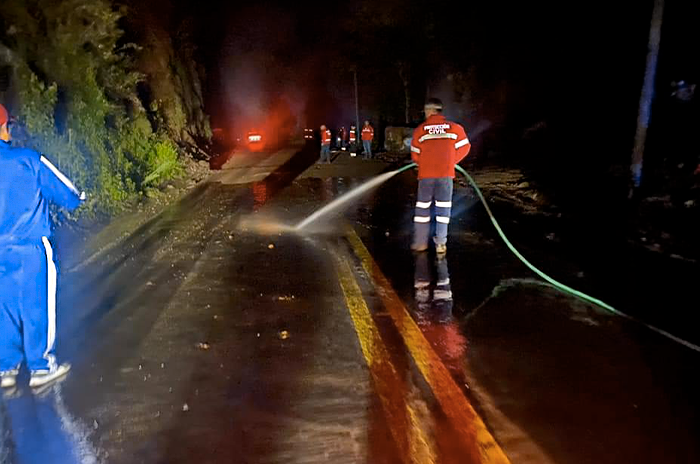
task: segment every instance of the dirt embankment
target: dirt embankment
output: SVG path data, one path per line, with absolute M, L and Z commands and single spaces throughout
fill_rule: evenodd
M 55 239 L 58 243 L 59 258 L 62 262 L 62 267 L 69 270 L 89 261 L 130 235 L 140 227 L 165 210 L 165 208 L 182 198 L 208 178 L 210 174 L 209 163 L 205 161 L 196 161 L 188 157 L 184 162 L 182 174 L 146 191 L 143 197 L 131 204 L 120 213 L 112 217 L 86 218 L 76 221 L 64 221 L 57 226 L 54 232 Z

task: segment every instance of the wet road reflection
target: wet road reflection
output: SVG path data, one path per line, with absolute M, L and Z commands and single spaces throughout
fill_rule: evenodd
M 357 283 L 352 277 L 352 272 L 348 263 L 340 261 L 338 265 L 338 277 L 345 296 L 347 305 L 354 323 L 363 353 L 371 374 L 375 391 L 379 399 L 400 458 L 402 462 L 430 463 L 435 462 L 436 453 L 426 425 L 419 411 L 425 409 L 423 402 L 419 400 L 420 394 L 405 366 L 399 366 L 394 362 L 363 298 L 362 293 Z
M 508 459 L 466 397 L 463 390 L 431 344 L 414 318 L 410 313 L 359 237 L 353 230 L 349 230 L 347 238 L 354 252 L 361 262 L 364 269 L 378 289 L 378 293 L 417 368 L 430 389 L 441 409 L 456 432 L 457 442 L 465 443 L 468 452 L 456 456 L 461 456 L 462 462 L 475 462 L 508 463 Z
M 413 312 L 417 322 L 424 335 L 451 373 L 463 383 L 465 378 L 464 365 L 464 359 L 467 349 L 467 341 L 460 328 L 458 322 L 453 314 L 454 303 L 448 266 L 447 256 L 437 256 L 431 259 L 430 255 L 424 252 L 415 254 L 414 290 L 416 306 Z
M 468 344 L 461 365 L 451 364 L 448 354 L 439 354 L 455 379 L 463 368 L 467 374 L 468 394 L 513 462 L 618 463 L 698 462 L 698 404 L 697 357 L 661 340 L 656 336 L 543 286 L 532 282 L 531 276 L 499 241 L 481 208 L 472 208 L 468 214 L 456 215 L 450 227 L 449 255 L 454 311 Z M 411 217 L 407 215 L 415 199 L 404 193 L 415 188 L 415 180 L 407 176 L 386 184 L 376 195 L 383 200 L 371 203 L 359 218 L 369 227 L 355 227 L 395 290 L 405 302 L 415 299 L 414 281 L 405 274 L 416 258 L 409 252 Z M 505 233 L 519 235 L 519 246 L 554 273 L 576 281 L 577 266 L 566 258 L 572 247 L 551 249 L 532 239 L 531 222 L 507 209 L 496 205 L 497 216 L 509 223 Z M 455 205 L 470 203 L 464 189 L 455 189 Z M 657 315 L 677 309 L 669 302 L 653 307 Z M 437 353 L 441 349 L 424 325 L 420 328 Z M 607 262 L 606 253 L 583 246 L 590 256 L 606 256 L 599 264 Z M 612 279 L 608 285 L 620 299 L 625 293 Z M 666 288 L 651 274 L 656 289 Z M 571 244 L 584 245 L 586 238 L 571 240 Z M 588 287 L 595 292 L 606 286 Z
M 4 441 L 0 444 L 0 464 L 96 464 L 104 461 L 89 439 L 90 432 L 100 424 L 95 423 L 91 429 L 71 415 L 64 402 L 61 383 L 50 385 L 42 390 L 26 391 L 15 389 L 4 392 L 2 406 L 5 419 L 0 431 Z
M 242 214 L 289 225 L 361 182 L 339 170 L 333 177 L 295 178 L 308 161 L 303 155 L 278 168 L 265 182 L 231 180 L 202 186 L 127 239 L 115 250 L 65 279 L 63 339 L 66 357 L 74 363 L 73 375 L 45 395 L 9 395 L 0 402 L 0 464 L 97 462 L 122 463 L 313 463 L 356 464 L 507 462 L 503 449 L 514 462 L 697 462 L 665 457 L 696 456 L 696 427 L 665 426 L 675 421 L 691 425 L 697 407 L 687 406 L 695 358 L 675 361 L 687 369 L 687 378 L 674 375 L 673 352 L 650 343 L 641 351 L 621 326 L 544 288 L 518 284 L 499 290 L 499 280 L 524 273 L 496 245 L 471 231 L 475 219 L 456 218 L 451 237 L 449 259 L 409 252 L 411 217 L 405 179 L 369 194 L 358 212 L 346 211 L 356 226 L 345 238 L 337 216 L 327 218 L 327 233 L 300 237 L 281 228 L 247 231 L 238 226 Z M 647 360 L 653 355 L 664 370 Z M 258 178 L 257 166 L 246 178 Z M 544 451 L 530 452 L 529 444 Z
M 263 206 L 264 206 L 268 199 L 268 187 L 266 183 L 262 182 L 256 182 L 252 187 L 254 202 L 253 211 L 257 211 Z

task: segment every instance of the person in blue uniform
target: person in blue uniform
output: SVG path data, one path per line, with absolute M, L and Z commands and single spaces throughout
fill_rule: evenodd
M 41 387 L 67 374 L 70 369 L 70 364 L 59 364 L 55 358 L 57 269 L 54 261 L 54 254 L 50 239 L 51 231 L 49 203 L 73 211 L 85 200 L 85 194 L 78 191 L 71 181 L 44 156 L 33 150 L 11 146 L 10 117 L 5 107 L 0 104 L 0 382 L 2 389 L 16 386 L 18 370 L 24 360 L 30 373 L 30 387 Z

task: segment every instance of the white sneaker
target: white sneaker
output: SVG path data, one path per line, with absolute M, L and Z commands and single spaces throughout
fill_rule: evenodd
M 0 372 L 0 388 L 10 388 L 16 386 L 16 380 L 18 373 L 17 369 L 8 371 Z
M 39 387 L 45 385 L 66 375 L 71 369 L 71 365 L 66 363 L 58 366 L 53 370 L 37 371 L 32 371 L 29 383 L 29 387 Z
M 436 252 L 438 255 L 442 255 L 445 254 L 447 249 L 446 244 L 436 244 Z

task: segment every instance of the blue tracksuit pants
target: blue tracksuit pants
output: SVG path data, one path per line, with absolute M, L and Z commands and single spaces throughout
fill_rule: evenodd
M 43 238 L 41 243 L 22 245 L 0 245 L 0 371 L 7 371 L 17 369 L 24 358 L 30 371 L 55 369 L 56 303 L 57 269 L 54 263 L 52 247 L 48 239 Z

